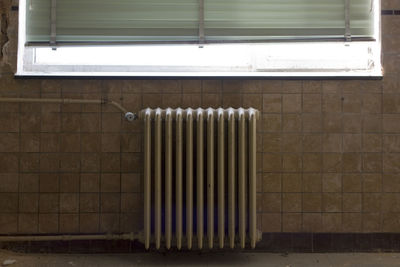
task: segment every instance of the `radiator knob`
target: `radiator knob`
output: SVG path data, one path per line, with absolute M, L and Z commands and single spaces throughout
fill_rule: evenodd
M 128 121 L 132 122 L 133 121 L 137 118 L 135 114 L 131 112 L 127 112 L 125 115 L 125 117 Z

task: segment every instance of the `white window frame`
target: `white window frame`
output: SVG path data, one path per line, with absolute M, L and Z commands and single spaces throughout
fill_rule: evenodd
M 26 0 L 20 0 L 19 15 L 19 30 L 17 76 L 94 76 L 170 77 L 363 77 L 377 78 L 382 77 L 381 59 L 380 0 L 374 0 L 379 8 L 375 8 L 375 41 L 331 42 L 303 42 L 236 44 L 210 44 L 201 48 L 197 45 L 152 45 L 142 46 L 136 45 L 126 46 L 82 47 L 65 47 L 52 51 L 50 47 L 42 48 L 37 48 L 25 46 L 26 25 L 25 21 L 26 9 Z M 110 60 L 110 54 L 124 51 L 114 62 Z M 137 55 L 130 59 L 129 55 Z M 137 64 L 129 64 L 133 60 Z

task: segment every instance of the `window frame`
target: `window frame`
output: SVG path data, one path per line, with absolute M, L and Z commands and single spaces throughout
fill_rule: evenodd
M 184 71 L 180 70 L 176 71 L 170 66 L 168 71 L 160 71 L 160 68 L 155 67 L 145 72 L 141 71 L 135 71 L 135 67 L 130 69 L 134 71 L 106 71 L 109 67 L 106 64 L 103 71 L 93 71 L 99 67 L 94 65 L 93 70 L 81 71 L 68 71 L 68 67 L 62 72 L 62 64 L 56 65 L 48 65 L 48 69 L 38 71 L 33 69 L 34 63 L 31 61 L 34 56 L 31 49 L 25 45 L 26 23 L 25 24 L 26 6 L 26 0 L 20 0 L 19 15 L 19 29 L 18 50 L 17 69 L 16 76 L 23 77 L 119 77 L 143 77 L 148 78 L 155 77 L 194 77 L 204 78 L 207 77 L 234 77 L 277 78 L 331 78 L 335 77 L 350 78 L 367 78 L 378 79 L 382 77 L 383 73 L 381 65 L 381 0 L 373 0 L 378 7 L 375 10 L 375 30 L 374 53 L 373 58 L 375 66 L 372 71 L 352 71 L 341 69 L 329 71 L 322 70 L 318 71 L 299 71 L 299 69 L 289 68 L 271 71 L 230 71 L 214 69 L 210 68 L 208 72 L 194 67 L 192 71 Z M 346 44 L 346 42 L 336 42 L 337 46 Z M 347 42 L 350 47 L 358 42 Z M 32 63 L 26 68 L 26 62 Z M 317 42 L 320 44 L 324 44 L 325 42 Z M 316 42 L 306 42 L 312 44 Z M 137 70 L 141 66 L 136 66 Z M 303 42 L 298 44 L 304 44 Z M 326 42 L 327 44 L 332 42 Z

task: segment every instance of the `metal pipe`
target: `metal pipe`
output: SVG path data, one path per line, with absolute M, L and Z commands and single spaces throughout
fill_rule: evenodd
M 10 236 L 0 236 L 0 242 L 14 242 L 37 241 L 59 241 L 82 240 L 142 240 L 144 234 L 136 233 L 126 233 L 124 234 L 110 234 L 88 235 L 36 235 L 32 235 Z
M 124 113 L 125 117 L 128 121 L 132 121 L 137 119 L 138 118 L 136 114 L 128 111 L 118 103 L 114 101 L 110 100 L 104 100 L 106 99 L 101 100 L 97 99 L 72 99 L 56 98 L 52 99 L 52 98 L 48 99 L 44 98 L 0 98 L 0 103 L 44 103 L 67 104 L 108 104 L 113 106 L 120 110 L 120 111 Z

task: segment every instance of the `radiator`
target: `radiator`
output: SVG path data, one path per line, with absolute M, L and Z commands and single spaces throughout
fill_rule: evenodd
M 221 109 L 179 109 L 145 109 L 140 112 L 140 117 L 144 122 L 144 236 L 145 248 L 149 249 L 151 244 L 155 244 L 155 249 L 160 249 L 163 243 L 168 250 L 175 245 L 178 250 L 185 246 L 189 249 L 240 247 L 244 249 L 247 245 L 254 249 L 258 236 L 256 225 L 256 128 L 259 112 L 254 109 Z

